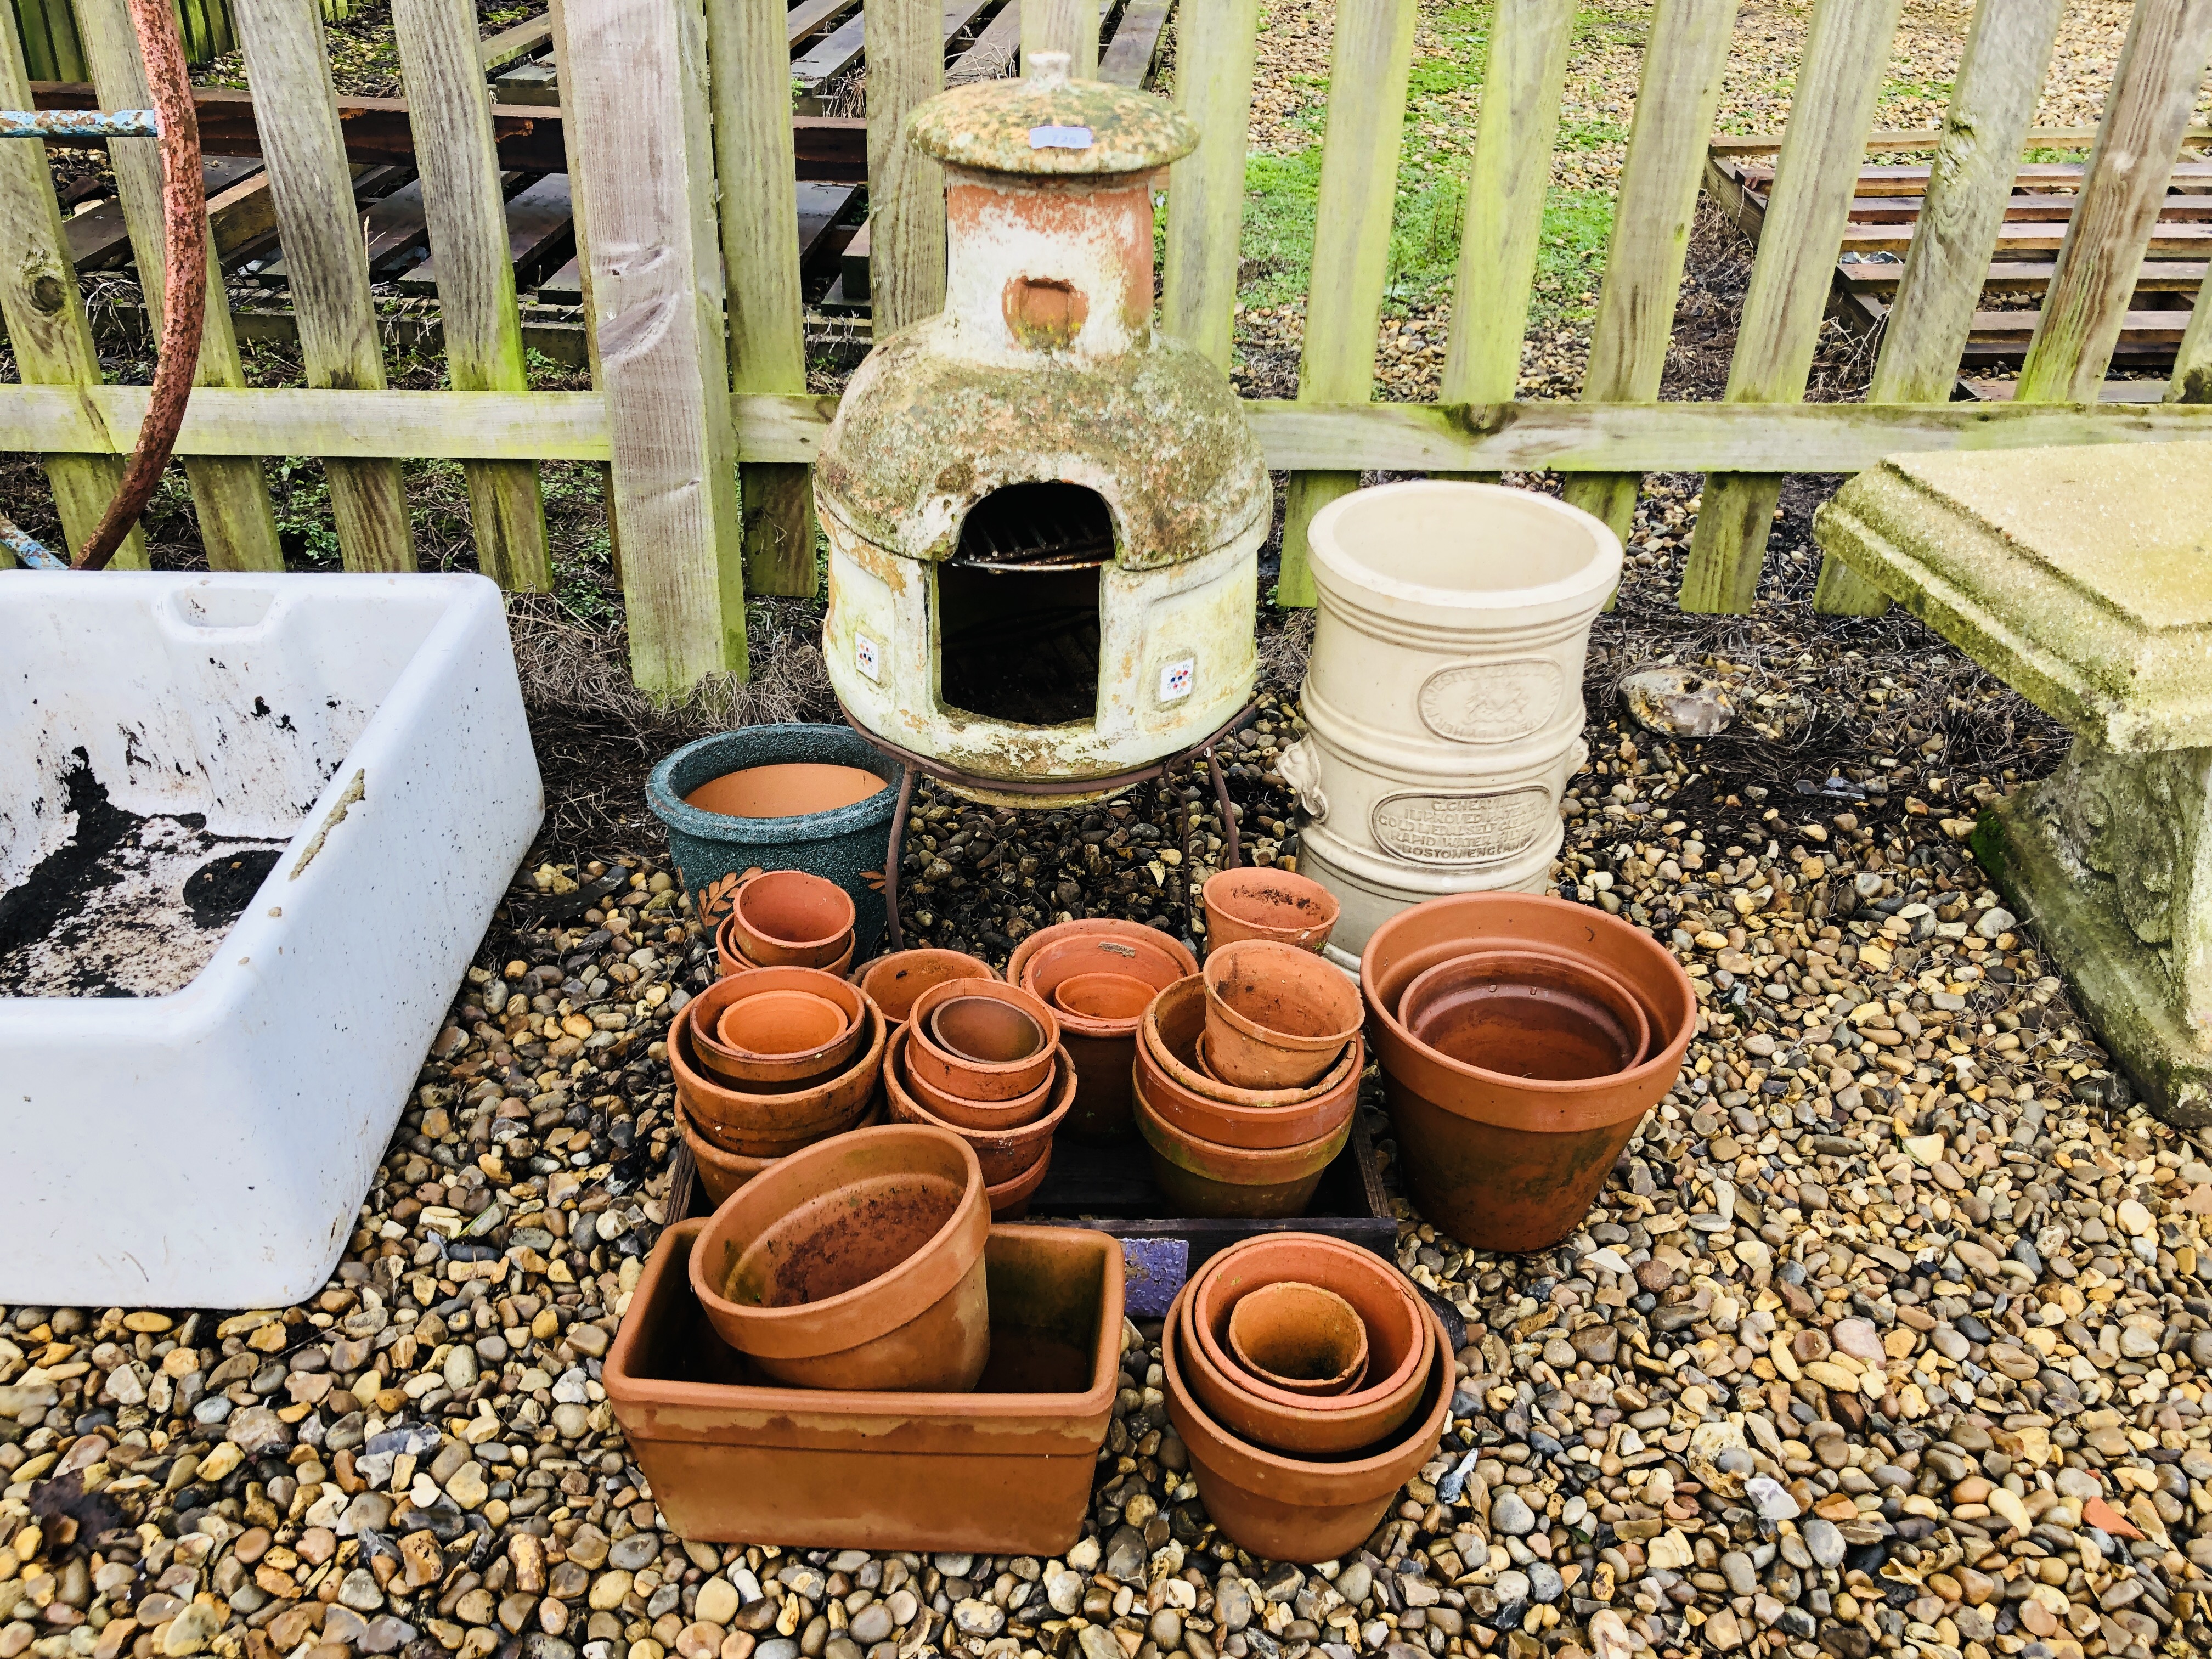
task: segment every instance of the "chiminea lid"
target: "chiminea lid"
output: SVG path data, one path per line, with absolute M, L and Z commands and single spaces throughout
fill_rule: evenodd
M 1196 127 L 1180 110 L 1159 97 L 1094 81 L 1072 82 L 1066 53 L 1033 53 L 1031 75 L 1021 81 L 999 79 L 946 91 L 918 106 L 909 118 L 908 137 L 920 149 L 945 163 L 982 171 L 1047 176 L 1112 175 L 1151 171 L 1191 154 L 1200 140 Z

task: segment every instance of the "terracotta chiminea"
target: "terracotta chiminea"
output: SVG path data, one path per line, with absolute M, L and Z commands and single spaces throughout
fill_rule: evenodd
M 816 500 L 830 550 L 825 650 L 834 689 L 854 724 L 884 744 L 961 775 L 963 793 L 1000 805 L 1071 804 L 1110 792 L 1117 777 L 1200 742 L 1227 723 L 1250 696 L 1258 547 L 1268 527 L 1272 496 L 1262 459 L 1228 378 L 1194 349 L 1152 329 L 1154 184 L 1198 142 L 1190 121 L 1164 100 L 1095 82 L 1070 82 L 1065 55 L 1038 52 L 1030 78 L 964 86 L 927 101 L 910 118 L 908 141 L 945 165 L 948 231 L 946 308 L 879 343 L 853 379 L 816 461 Z

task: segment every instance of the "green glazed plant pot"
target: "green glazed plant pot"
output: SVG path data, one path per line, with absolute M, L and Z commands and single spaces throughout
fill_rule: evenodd
M 648 806 L 667 828 L 671 852 L 701 921 L 710 927 L 728 913 L 736 889 L 748 870 L 799 869 L 836 883 L 851 896 L 855 908 L 856 958 L 865 961 L 877 948 L 887 921 L 882 886 L 902 769 L 844 725 L 792 723 L 753 726 L 700 738 L 659 762 L 647 781 Z M 708 811 L 686 805 L 684 797 L 714 779 L 752 767 L 793 763 L 845 765 L 872 771 L 887 783 L 883 792 L 847 806 L 799 816 L 750 818 Z

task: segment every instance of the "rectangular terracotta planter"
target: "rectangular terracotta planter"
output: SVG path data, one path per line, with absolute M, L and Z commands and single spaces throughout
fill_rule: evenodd
M 1123 1316 L 1123 1261 L 1119 1243 L 1103 1234 L 1060 1227 L 994 1226 L 986 1251 L 994 1352 L 978 1390 L 969 1395 L 856 1393 L 759 1386 L 744 1360 L 715 1337 L 690 1287 L 686 1264 L 701 1219 L 670 1225 L 650 1257 L 601 1378 L 634 1455 L 670 1528 L 688 1540 L 729 1542 L 769 1539 L 801 1547 L 1056 1554 L 1075 1542 L 1087 1510 L 1097 1456 L 1110 1424 Z

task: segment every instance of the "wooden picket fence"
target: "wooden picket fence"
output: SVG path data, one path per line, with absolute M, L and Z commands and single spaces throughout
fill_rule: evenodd
M 1657 0 L 1581 401 L 1516 400 L 1576 0 L 1497 0 L 1440 402 L 1374 404 L 1373 368 L 1416 15 L 1415 0 L 1340 0 L 1297 400 L 1248 405 L 1269 465 L 1291 475 L 1281 599 L 1310 603 L 1304 532 L 1314 512 L 1374 469 L 1462 475 L 1554 469 L 1571 498 L 1626 531 L 1643 472 L 1709 473 L 1680 600 L 1694 611 L 1749 610 L 1784 473 L 1856 471 L 1899 450 L 2212 438 L 2212 304 L 2195 307 L 2163 405 L 2096 402 L 2212 47 L 2212 0 L 2140 0 L 2014 402 L 1948 402 L 2053 45 L 2064 0 L 1980 0 L 1866 404 L 1802 402 L 1901 0 L 1818 0 L 1777 162 L 1725 397 L 1716 402 L 1656 402 L 1738 0 Z M 260 132 L 311 387 L 246 389 L 218 284 L 197 392 L 179 445 L 217 568 L 277 568 L 259 454 L 322 457 L 349 568 L 412 568 L 401 458 L 464 461 L 483 568 L 514 587 L 549 581 L 538 461 L 606 462 L 637 683 L 667 696 L 744 662 L 744 594 L 809 592 L 816 570 L 807 473 L 835 404 L 806 393 L 798 258 L 793 238 L 795 171 L 786 0 L 555 0 L 562 123 L 580 238 L 593 391 L 532 392 L 525 377 L 491 119 L 470 0 L 393 0 L 453 389 L 388 391 L 315 0 L 232 0 L 257 108 L 284 112 Z M 100 385 L 42 155 L 0 144 L 0 302 L 26 384 L 0 388 L 0 446 L 43 453 L 73 543 L 101 507 L 145 405 L 144 389 Z M 1164 325 L 1227 365 L 1235 299 L 1258 0 L 1185 0 L 1177 27 L 1176 94 L 1204 137 L 1170 179 Z M 939 172 L 901 141 L 905 116 L 942 84 L 944 0 L 867 0 L 865 15 L 872 305 L 885 331 L 934 312 L 943 301 L 945 223 Z M 76 0 L 90 74 L 109 106 L 144 101 L 122 0 Z M 1022 41 L 1096 60 L 1097 0 L 1024 0 Z M 146 140 L 114 144 L 142 274 L 160 269 Z M 23 52 L 0 41 L 0 107 L 28 104 Z M 1823 573 L 1821 604 L 1848 611 L 1879 603 L 1840 569 Z
M 88 63 L 70 0 L 11 0 L 31 80 L 79 82 L 89 79 Z M 234 49 L 236 40 L 228 0 L 174 0 L 186 61 L 197 66 Z M 351 15 L 353 0 L 319 0 L 325 20 L 336 21 Z

